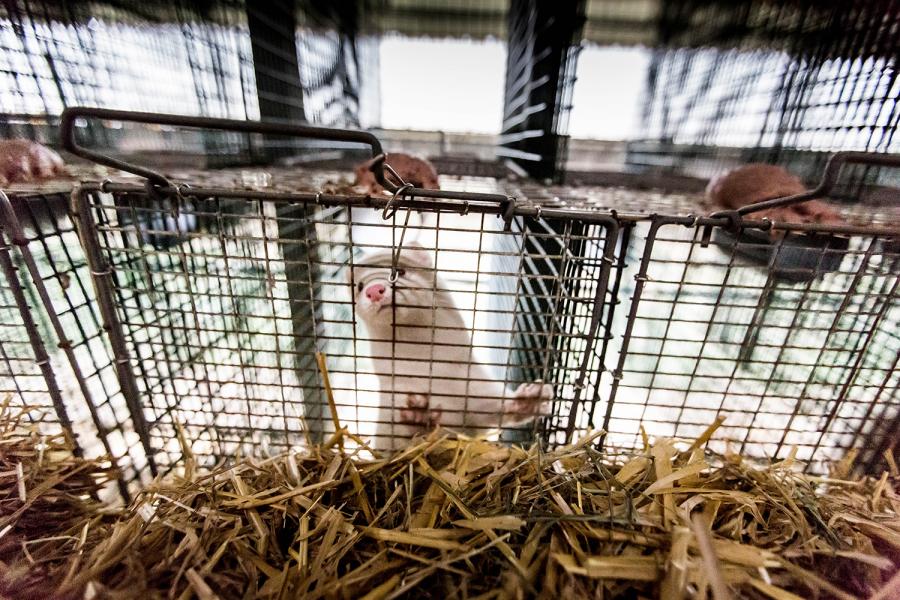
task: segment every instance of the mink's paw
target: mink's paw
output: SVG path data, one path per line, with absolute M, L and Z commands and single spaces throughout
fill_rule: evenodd
M 399 410 L 399 420 L 403 423 L 422 426 L 429 429 L 435 427 L 440 421 L 442 411 L 440 408 L 430 409 L 428 396 L 420 394 L 406 394 L 407 403 L 406 407 Z
M 529 418 L 548 414 L 550 409 L 550 402 L 553 396 L 553 389 L 551 385 L 538 382 L 521 384 L 514 393 L 512 398 L 505 401 L 505 414 L 524 418 Z
M 0 140 L 0 184 L 10 183 L 27 182 L 37 179 L 50 177 L 64 173 L 63 161 L 57 153 L 50 149 L 33 141 L 21 139 L 11 139 L 9 140 Z

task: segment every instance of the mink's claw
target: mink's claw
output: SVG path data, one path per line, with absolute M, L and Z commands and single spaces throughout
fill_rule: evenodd
M 438 425 L 443 411 L 439 408 L 433 409 L 429 409 L 429 400 L 428 396 L 420 394 L 407 394 L 407 407 L 399 410 L 400 422 L 404 423 L 422 426 L 426 428 L 432 428 Z
M 548 384 L 537 382 L 532 383 L 524 383 L 519 386 L 514 393 L 512 398 L 506 401 L 505 411 L 507 414 L 525 417 L 539 416 L 549 413 L 549 404 L 553 396 L 553 388 Z

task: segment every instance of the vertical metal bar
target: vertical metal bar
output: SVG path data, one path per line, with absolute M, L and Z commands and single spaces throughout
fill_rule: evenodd
M 613 338 L 612 329 L 616 308 L 619 303 L 619 292 L 623 273 L 627 267 L 626 263 L 627 253 L 634 227 L 633 223 L 622 224 L 619 246 L 619 260 L 615 270 L 615 276 L 610 293 L 611 300 L 608 308 L 605 327 L 606 329 L 598 359 L 598 364 L 597 368 L 602 370 L 598 375 L 598 379 L 595 387 L 593 396 L 590 401 L 590 406 L 588 410 L 590 417 L 589 426 L 594 429 L 594 414 L 600 398 L 600 379 L 606 370 L 605 362 L 609 343 Z
M 275 353 L 278 376 L 284 438 L 286 446 L 290 444 L 290 429 L 288 425 L 288 402 L 285 392 L 287 388 L 284 376 L 284 359 L 281 349 L 281 336 L 279 330 L 277 304 L 275 299 L 277 282 L 272 272 L 273 262 L 269 247 L 270 243 L 275 242 L 268 234 L 268 224 L 270 219 L 265 212 L 265 201 L 258 200 L 253 203 L 257 207 L 262 233 L 263 257 L 266 276 L 265 294 L 269 301 L 274 331 L 273 335 L 275 348 Z
M 564 366 L 560 369 L 564 362 L 559 360 L 559 353 L 571 350 L 571 345 L 567 350 L 563 347 L 572 341 L 566 339 L 564 335 L 566 331 L 560 324 L 560 314 L 566 312 L 566 299 L 572 296 L 572 290 L 564 289 L 573 283 L 567 277 L 567 272 L 572 264 L 569 256 L 572 252 L 573 221 L 566 221 L 563 226 L 562 239 L 554 239 L 559 245 L 560 258 L 557 264 L 553 265 L 556 271 L 551 293 L 552 303 L 548 297 L 547 304 L 542 303 L 541 312 L 549 316 L 549 328 L 541 332 L 544 342 L 544 356 L 541 367 L 541 376 L 544 381 L 548 381 L 548 376 L 551 371 L 551 363 L 559 374 L 565 376 Z M 569 422 L 578 412 L 578 404 L 573 404 L 569 418 Z M 583 235 L 585 226 L 578 222 L 579 227 L 577 233 Z M 581 250 L 578 254 L 584 259 L 583 243 Z M 584 350 L 585 354 L 589 354 L 590 346 L 586 346 Z M 557 329 L 562 329 L 561 335 L 557 336 Z M 582 265 L 578 263 L 577 268 L 582 269 Z M 548 270 L 547 274 L 553 274 L 552 270 Z
M 664 223 L 660 218 L 653 216 L 647 235 L 643 254 L 638 273 L 634 276 L 636 281 L 616 368 L 613 372 L 613 379 L 603 423 L 601 429 L 608 433 L 614 405 L 626 361 L 628 357 L 628 351 L 645 283 L 648 279 L 647 273 L 652 257 L 652 252 L 658 231 Z M 606 433 L 597 440 L 601 446 L 605 443 Z
M 6 229 L 0 222 L 0 268 L 7 280 L 8 285 L 17 306 L 33 352 L 35 363 L 39 368 L 47 386 L 47 390 L 60 424 L 63 428 L 65 436 L 73 443 L 73 452 L 80 457 L 82 452 L 72 427 L 72 423 L 69 417 L 46 349 L 26 298 L 16 269 L 11 259 L 10 250 L 11 246 L 6 241 Z
M 659 339 L 660 343 L 659 349 L 655 356 L 655 361 L 648 386 L 648 397 L 643 406 L 640 418 L 642 422 L 651 404 L 649 394 L 653 391 L 660 373 L 660 364 L 663 360 L 672 327 L 676 318 L 676 312 L 683 298 L 685 304 L 690 305 L 690 284 L 687 279 L 688 274 L 693 264 L 693 257 L 696 250 L 701 229 L 694 226 L 690 241 L 679 240 L 675 243 L 688 245 L 688 252 L 680 264 L 681 270 L 673 296 L 666 302 L 668 309 L 668 314 L 665 318 L 665 328 Z M 684 394 L 681 401 L 683 406 L 689 390 L 689 388 L 677 390 Z M 678 430 L 680 422 L 677 418 L 674 422 L 672 435 L 675 435 Z M 665 284 L 672 284 L 677 282 L 665 280 Z M 700 360 L 698 355 L 695 361 Z
M 318 280 L 317 261 L 311 257 L 316 251 L 317 236 L 313 219 L 309 218 L 307 205 L 280 202 L 275 206 L 278 229 L 278 240 L 284 264 L 294 346 L 295 370 L 303 392 L 303 413 L 312 441 L 318 441 L 323 435 L 326 400 L 321 387 L 319 371 L 315 364 L 316 341 L 319 337 L 322 317 L 322 308 L 316 297 L 314 282 Z
M 151 473 L 155 478 L 157 471 L 155 452 L 150 441 L 148 424 L 145 419 L 140 401 L 140 394 L 132 366 L 122 326 L 117 314 L 113 294 L 114 283 L 112 269 L 103 255 L 98 239 L 96 225 L 88 198 L 89 192 L 81 188 L 76 188 L 72 194 L 74 213 L 79 224 L 79 232 L 91 272 L 104 327 L 107 332 L 115 359 L 116 371 L 133 424 L 144 448 Z
M 0 229 L 7 231 L 14 245 L 18 246 L 19 250 L 44 309 L 57 337 L 58 346 L 65 354 L 74 375 L 83 399 L 86 404 L 99 437 L 107 454 L 116 462 L 120 457 L 113 454 L 103 425 L 96 410 L 97 405 L 91 393 L 76 357 L 72 345 L 65 332 L 28 245 L 28 241 L 7 195 L 0 190 Z M 126 502 L 130 502 L 130 495 L 123 479 L 119 477 L 117 481 L 120 493 Z
M 605 297 L 608 291 L 609 279 L 618 239 L 619 223 L 617 219 L 610 217 L 599 224 L 605 228 L 604 243 L 604 250 L 602 261 L 601 272 L 593 302 L 590 325 L 585 341 L 585 350 L 575 383 L 575 389 L 572 408 L 566 428 L 566 444 L 571 441 L 575 428 L 577 416 L 577 410 L 588 374 L 591 355 L 589 349 L 594 345 L 597 334 L 601 324 L 605 305 Z
M 520 242 L 517 250 L 515 275 L 516 281 L 510 310 L 518 314 L 520 310 L 520 303 L 527 294 L 526 286 L 524 280 L 523 270 L 526 264 L 525 260 L 526 250 L 531 232 L 525 217 L 513 220 L 513 226 L 518 226 L 521 237 L 512 233 L 512 226 L 509 233 L 505 231 L 498 234 L 501 242 L 506 242 L 509 238 Z M 514 359 L 514 352 L 518 351 L 517 342 L 518 319 L 514 315 L 510 323 L 510 332 L 503 375 L 504 381 L 520 379 L 521 369 L 518 358 Z M 509 443 L 520 441 L 517 431 L 513 430 L 508 433 L 501 430 L 500 440 Z M 515 373 L 514 377 L 509 376 L 511 372 Z M 504 294 L 501 298 L 508 297 Z

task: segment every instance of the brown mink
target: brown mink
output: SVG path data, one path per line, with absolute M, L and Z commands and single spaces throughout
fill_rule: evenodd
M 391 166 L 400 176 L 404 181 L 422 189 L 439 189 L 438 175 L 433 165 L 426 160 L 403 153 L 387 153 L 384 161 Z M 384 189 L 376 180 L 374 175 L 370 170 L 373 159 L 359 165 L 355 169 L 356 180 L 355 185 L 364 187 L 369 195 L 380 194 Z M 390 182 L 394 181 L 389 173 L 385 168 L 385 176 Z
M 723 208 L 734 210 L 750 204 L 781 197 L 799 194 L 808 191 L 801 180 L 781 167 L 767 164 L 753 163 L 737 168 L 711 180 L 706 191 L 708 198 Z M 838 212 L 826 203 L 819 200 L 810 200 L 793 206 L 778 207 L 752 213 L 747 218 L 756 219 L 766 218 L 775 222 L 802 223 L 839 224 L 845 223 Z
M 64 165 L 62 160 L 56 152 L 38 143 L 24 139 L 0 140 L 0 184 L 27 182 L 64 173 Z

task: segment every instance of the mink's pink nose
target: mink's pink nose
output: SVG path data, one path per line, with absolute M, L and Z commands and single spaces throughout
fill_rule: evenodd
M 374 284 L 367 287 L 365 291 L 366 296 L 370 301 L 375 302 L 380 301 L 384 296 L 386 288 L 383 284 Z

